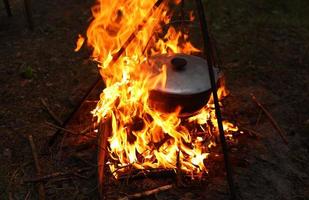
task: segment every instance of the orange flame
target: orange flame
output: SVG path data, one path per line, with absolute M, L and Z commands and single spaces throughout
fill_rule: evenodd
M 76 52 L 80 50 L 80 49 L 84 43 L 85 39 L 82 37 L 83 36 L 79 34 L 78 37 L 78 39 L 76 43 L 76 47 L 74 51 Z
M 205 163 L 209 153 L 209 149 L 216 145 L 214 141 L 205 146 L 206 134 L 197 137 L 192 130 L 185 124 L 196 124 L 206 132 L 208 121 L 216 124 L 214 112 L 209 106 L 205 106 L 198 114 L 186 120 L 179 117 L 180 109 L 168 114 L 153 110 L 148 104 L 149 91 L 158 85 L 164 88 L 166 80 L 166 66 L 162 66 L 158 76 L 154 77 L 148 70 L 143 67 L 143 63 L 147 62 L 148 58 L 157 54 L 167 54 L 184 53 L 188 54 L 200 51 L 188 41 L 188 35 L 178 31 L 172 26 L 166 31 L 162 29 L 162 25 L 167 25 L 171 18 L 171 13 L 165 3 L 156 9 L 152 9 L 156 0 L 99 0 L 92 10 L 94 19 L 87 30 L 87 42 L 93 49 L 92 58 L 100 63 L 98 66 L 101 74 L 107 86 L 100 95 L 100 100 L 92 113 L 97 118 L 98 122 L 104 122 L 107 118 L 111 119 L 112 132 L 108 138 L 109 146 L 109 156 L 114 161 L 110 163 L 110 170 L 117 176 L 120 172 L 125 171 L 125 167 L 130 165 L 138 169 L 155 168 L 165 168 L 176 169 L 179 165 L 182 170 L 191 174 L 201 174 L 207 172 Z M 124 53 L 116 60 L 118 53 L 133 33 L 135 37 L 126 48 Z M 80 48 L 84 40 L 79 36 L 76 51 Z M 230 125 L 224 126 L 227 133 L 230 129 Z M 217 133 L 215 129 L 211 138 L 215 138 Z M 175 4 L 181 2 L 177 0 Z

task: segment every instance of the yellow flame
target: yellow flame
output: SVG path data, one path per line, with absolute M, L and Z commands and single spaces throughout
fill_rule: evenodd
M 98 122 L 102 122 L 107 118 L 111 118 L 112 133 L 108 139 L 109 145 L 109 157 L 114 161 L 110 163 L 111 171 L 123 172 L 126 166 L 131 165 L 138 169 L 153 168 L 167 168 L 176 169 L 178 165 L 184 172 L 199 174 L 207 172 L 205 165 L 206 160 L 209 154 L 208 149 L 215 146 L 215 142 L 211 141 L 207 146 L 203 141 L 207 138 L 207 134 L 195 138 L 192 130 L 186 124 L 199 124 L 202 130 L 207 130 L 207 123 L 212 122 L 215 127 L 216 121 L 214 113 L 210 106 L 206 106 L 194 116 L 185 121 L 179 117 L 179 109 L 172 113 L 163 113 L 153 110 L 148 104 L 149 91 L 157 86 L 164 87 L 167 79 L 166 66 L 161 66 L 161 71 L 154 78 L 152 73 L 144 67 L 143 63 L 147 62 L 149 57 L 159 54 L 191 53 L 200 51 L 188 41 L 188 36 L 172 27 L 164 32 L 161 25 L 168 24 L 171 18 L 171 13 L 166 4 L 162 4 L 158 9 L 152 9 L 156 0 L 99 0 L 92 10 L 94 19 L 87 30 L 87 44 L 93 49 L 92 58 L 99 62 L 100 73 L 105 81 L 106 87 L 100 95 L 100 100 L 92 113 L 97 118 Z M 134 38 L 126 48 L 123 54 L 116 60 L 117 53 L 134 33 Z M 80 48 L 85 40 L 79 35 L 76 51 Z M 227 123 L 225 130 L 230 131 L 231 127 Z M 215 138 L 217 133 L 215 129 L 211 138 Z M 192 21 L 194 15 L 190 14 L 190 18 Z M 179 4 L 180 0 L 175 0 Z

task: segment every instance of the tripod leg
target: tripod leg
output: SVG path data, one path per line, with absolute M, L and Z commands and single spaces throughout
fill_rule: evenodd
M 8 16 L 11 17 L 12 15 L 12 14 L 9 2 L 8 0 L 3 0 L 4 2 L 5 8 Z
M 34 29 L 34 25 L 32 17 L 31 1 L 32 0 L 24 0 L 25 8 L 26 16 L 28 24 L 30 30 L 33 30 Z
M 219 131 L 219 135 L 221 143 L 222 151 L 224 156 L 224 160 L 227 176 L 227 180 L 229 185 L 230 193 L 231 200 L 235 200 L 237 199 L 232 170 L 228 154 L 228 149 L 225 137 L 224 132 L 221 113 L 218 96 L 217 93 L 217 89 L 213 67 L 214 62 L 213 58 L 214 58 L 212 50 L 213 50 L 210 39 L 209 35 L 208 26 L 206 19 L 206 16 L 203 5 L 202 0 L 196 0 L 196 4 L 199 17 L 200 25 L 201 30 L 203 35 L 204 49 L 204 53 L 208 63 L 209 67 L 208 66 L 209 75 L 211 82 L 212 91 L 215 107 L 215 111 L 217 119 L 218 127 Z

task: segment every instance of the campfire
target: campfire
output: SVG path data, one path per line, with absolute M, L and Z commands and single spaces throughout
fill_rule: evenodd
M 99 127 L 98 132 L 99 137 L 98 170 L 100 185 L 103 185 L 107 166 L 110 174 L 117 180 L 134 170 L 148 172 L 155 170 L 169 170 L 192 179 L 201 179 L 211 170 L 209 162 L 216 162 L 208 158 L 218 156 L 218 139 L 220 134 L 215 109 L 216 98 L 212 96 L 211 74 L 208 73 L 208 67 L 212 68 L 211 63 L 200 57 L 202 50 L 190 43 L 190 34 L 186 29 L 175 26 L 172 17 L 174 13 L 170 7 L 179 5 L 180 1 L 171 2 L 150 0 L 146 1 L 136 0 L 121 0 L 115 1 L 99 0 L 92 10 L 94 18 L 88 28 L 86 38 L 80 35 L 77 44 L 76 50 L 77 52 L 86 41 L 92 50 L 92 59 L 97 62 L 100 74 L 106 85 L 95 108 L 91 112 Z M 214 68 L 214 81 L 219 88 L 217 94 L 220 100 L 228 94 L 222 74 L 218 68 Z M 223 121 L 223 126 L 225 137 L 233 141 L 233 134 L 238 133 L 238 127 L 227 121 Z M 194 21 L 195 15 L 190 11 L 190 21 Z
M 106 199 L 110 200 L 157 199 L 165 200 L 274 199 L 309 199 L 309 178 L 308 135 L 309 121 L 306 88 L 308 91 L 308 30 L 303 29 L 309 25 L 305 18 L 309 13 L 305 1 L 288 2 L 270 1 L 235 1 L 231 3 L 224 1 L 190 0 L 96 0 L 94 5 L 89 5 L 89 1 L 56 1 L 36 4 L 34 19 L 37 23 L 36 30 L 23 30 L 20 12 L 5 21 L 1 20 L 2 58 L 0 64 L 2 91 L 0 119 L 1 140 L 0 159 L 0 199 L 40 199 Z M 14 8 L 20 7 L 15 0 Z
M 260 3 L 252 5 L 248 2 L 227 4 L 220 2 L 209 4 L 201 0 L 97 0 L 90 14 L 85 9 L 89 2 L 79 1 L 69 10 L 73 1 L 62 4 L 58 1 L 37 5 L 36 21 L 41 24 L 35 32 L 23 31 L 20 35 L 18 17 L 10 20 L 15 24 L 2 31 L 4 45 L 1 73 L 4 85 L 1 118 L 2 141 L 1 160 L 4 164 L 1 168 L 1 197 L 12 199 L 116 199 L 120 200 L 139 199 L 280 199 L 306 198 L 308 192 L 307 187 L 308 174 L 305 169 L 307 158 L 306 128 L 309 123 L 305 107 L 301 105 L 306 99 L 305 93 L 298 91 L 296 86 L 306 90 L 305 52 L 295 51 L 295 44 L 304 44 L 303 22 L 290 34 L 291 26 L 296 18 L 283 24 L 281 19 L 286 19 L 286 7 L 293 15 L 301 7 L 301 3 L 285 4 L 279 8 L 275 2 Z M 218 42 L 209 34 L 205 8 L 208 4 L 213 12 L 208 16 L 219 17 L 212 22 L 214 30 L 221 32 Z M 256 21 L 247 10 L 253 11 L 258 17 L 266 17 L 262 8 L 268 8 L 270 16 L 276 18 L 272 23 Z M 91 17 L 79 35 L 74 30 L 68 34 L 77 43 L 75 48 L 70 41 L 65 42 L 68 36 L 67 30 L 80 29 L 82 20 Z M 222 65 L 217 47 L 218 43 L 226 62 Z M 274 42 L 278 45 L 260 54 L 261 50 Z M 273 139 L 273 132 L 277 133 L 286 146 Z M 241 15 L 245 18 L 237 23 L 229 21 Z M 232 167 L 238 180 L 235 188 Z M 225 84 L 225 75 L 229 76 L 229 85 Z M 285 37 L 291 42 L 279 43 Z M 242 45 L 245 39 L 251 40 L 247 45 Z M 276 59 L 283 56 L 287 58 L 280 62 Z M 293 77 L 295 69 L 302 72 Z M 227 87 L 231 88 L 233 95 L 229 95 Z M 93 82 L 87 91 L 88 80 Z M 47 16 L 45 10 L 54 10 Z M 69 49 L 82 52 L 74 54 Z M 79 73 L 93 67 L 86 73 Z M 247 28 L 243 21 L 251 25 Z

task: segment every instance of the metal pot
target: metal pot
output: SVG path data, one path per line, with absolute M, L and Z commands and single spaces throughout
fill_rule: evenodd
M 150 91 L 149 102 L 150 106 L 157 110 L 165 112 L 173 112 L 177 107 L 181 107 L 181 114 L 184 115 L 191 114 L 197 111 L 206 105 L 211 95 L 211 86 L 208 69 L 207 61 L 202 58 L 195 56 L 183 54 L 170 55 L 164 54 L 155 56 L 148 60 L 148 66 L 152 69 L 160 69 L 164 65 L 166 65 L 167 71 L 166 84 L 164 88 L 160 87 L 159 86 Z M 219 70 L 214 67 L 216 81 L 218 81 L 219 74 Z

